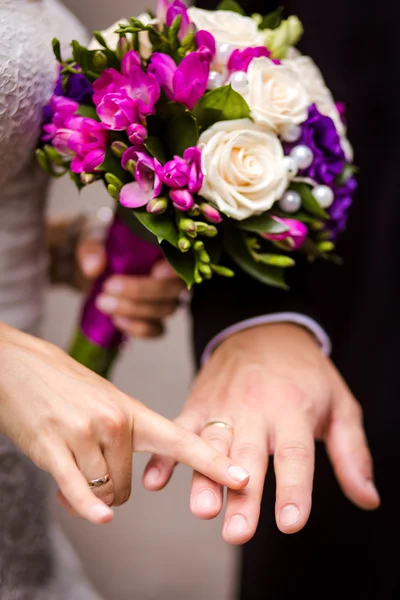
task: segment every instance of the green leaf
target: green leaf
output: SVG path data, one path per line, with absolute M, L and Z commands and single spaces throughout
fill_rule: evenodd
M 64 160 L 55 149 L 53 146 L 49 145 L 45 145 L 43 148 L 46 154 L 50 161 L 51 162 L 57 165 L 65 168 L 66 165 Z
M 264 214 L 259 216 L 249 218 L 242 221 L 237 222 L 237 226 L 241 229 L 247 231 L 258 233 L 264 233 L 277 234 L 286 232 L 289 228 L 283 224 L 277 221 L 267 214 Z
M 179 233 L 173 221 L 169 215 L 165 214 L 158 215 L 149 213 L 144 209 L 135 209 L 134 214 L 141 224 L 152 233 L 155 235 L 159 243 L 165 241 L 174 247 L 178 248 Z
M 70 170 L 68 172 L 71 180 L 74 182 L 79 191 L 84 187 L 84 185 L 81 180 L 79 174 L 75 173 Z
M 335 182 L 337 186 L 341 186 L 343 185 L 356 174 L 359 170 L 360 169 L 356 166 L 351 164 L 346 164 L 341 174 L 337 177 Z
M 83 117 L 90 118 L 99 122 L 100 122 L 100 119 L 98 115 L 94 106 L 80 104 L 76 112 L 76 114 L 77 114 Z
M 219 121 L 224 120 L 230 120 L 248 118 L 250 117 L 250 110 L 248 105 L 241 95 L 233 89 L 230 84 L 208 92 L 197 102 L 192 111 L 198 122 L 201 127 L 206 128 Z
M 302 201 L 302 208 L 313 215 L 319 218 L 327 220 L 329 217 L 327 213 L 322 209 L 313 195 L 310 186 L 304 183 L 293 182 L 290 186 L 290 189 L 298 192 L 301 197 Z
M 127 227 L 140 238 L 158 247 L 158 242 L 156 237 L 145 227 L 141 224 L 134 213 L 134 211 L 130 208 L 125 207 L 118 203 L 116 210 L 116 214 Z
M 151 155 L 156 158 L 163 164 L 168 161 L 167 160 L 164 149 L 162 143 L 160 139 L 156 137 L 151 136 L 146 139 L 144 144 L 146 148 Z
M 60 41 L 56 38 L 55 37 L 52 41 L 52 46 L 54 54 L 56 58 L 59 63 L 62 63 L 61 48 Z
M 284 7 L 280 5 L 276 10 L 266 15 L 261 22 L 259 26 L 260 30 L 268 29 L 272 30 L 278 28 L 282 20 Z
M 94 31 L 93 34 L 93 36 L 97 41 L 103 48 L 108 49 L 108 45 L 100 31 Z
M 189 290 L 191 289 L 195 281 L 194 277 L 195 267 L 194 255 L 190 252 L 184 253 L 165 242 L 161 244 L 161 248 L 167 260 L 180 277 L 184 280 Z
M 169 152 L 173 155 L 183 156 L 184 151 L 189 147 L 197 145 L 199 134 L 196 119 L 190 114 L 187 112 L 181 116 L 175 117 L 167 122 L 165 137 L 169 148 Z
M 234 12 L 244 15 L 246 14 L 242 7 L 234 0 L 222 0 L 218 6 L 217 5 L 217 10 L 222 10 Z
M 225 248 L 237 265 L 250 276 L 267 285 L 280 288 L 287 290 L 288 287 L 284 279 L 284 270 L 281 268 L 273 267 L 256 262 L 250 253 L 247 246 L 243 232 L 233 227 L 226 227 L 225 232 Z

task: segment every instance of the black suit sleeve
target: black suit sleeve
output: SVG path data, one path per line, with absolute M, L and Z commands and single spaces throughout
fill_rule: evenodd
M 334 330 L 333 316 L 337 314 L 332 308 L 335 284 L 334 282 L 341 267 L 321 261 L 320 263 L 307 263 L 294 267 L 287 279 L 290 286 L 289 291 L 271 287 L 254 280 L 235 265 L 229 265 L 235 270 L 236 276 L 230 279 L 214 276 L 211 281 L 205 282 L 195 288 L 192 300 L 192 312 L 194 319 L 194 329 L 196 352 L 198 358 L 213 337 L 229 326 L 247 319 L 273 313 L 294 312 L 303 314 L 313 319 L 332 337 Z M 226 258 L 221 264 L 227 264 Z

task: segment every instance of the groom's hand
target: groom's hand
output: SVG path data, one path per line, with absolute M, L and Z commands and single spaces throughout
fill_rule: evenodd
M 247 469 L 250 474 L 250 484 L 242 492 L 228 491 L 223 533 L 225 540 L 234 544 L 244 543 L 254 535 L 257 526 L 264 483 L 270 454 L 274 456 L 273 462 L 276 476 L 276 523 L 283 533 L 294 533 L 304 527 L 310 514 L 314 466 L 314 443 L 316 439 L 324 441 L 338 480 L 346 496 L 362 509 L 375 509 L 381 501 L 374 485 L 372 461 L 363 428 L 361 409 L 332 363 L 322 353 L 311 335 L 297 325 L 277 324 L 257 327 L 231 336 L 220 345 L 198 376 L 189 399 L 177 421 L 182 426 L 197 433 Z M 222 507 L 222 488 L 198 473 L 194 473 L 191 497 L 191 510 L 197 517 L 209 519 L 218 515 Z M 160 489 L 168 482 L 175 463 L 153 455 L 144 475 L 144 485 L 151 490 Z
M 118 328 L 129 336 L 145 338 L 160 336 L 163 332 L 165 319 L 174 313 L 178 307 L 181 293 L 185 286 L 184 283 L 166 261 L 163 260 L 155 264 L 149 276 L 135 276 L 121 275 L 110 277 L 104 284 L 103 293 L 98 297 L 97 308 L 110 316 Z M 84 239 L 78 244 L 77 253 L 77 261 L 81 271 L 86 280 L 91 281 L 98 277 L 103 271 L 106 265 L 106 256 L 103 243 L 89 237 Z

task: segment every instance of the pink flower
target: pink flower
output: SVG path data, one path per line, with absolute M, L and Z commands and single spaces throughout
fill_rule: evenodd
M 102 125 L 93 119 L 76 116 L 71 118 L 65 123 L 71 132 L 67 143 L 69 149 L 72 150 L 75 156 L 71 164 L 71 170 L 76 173 L 94 173 L 104 160 L 108 138 L 108 134 Z
M 147 137 L 147 132 L 146 128 L 142 125 L 137 123 L 132 123 L 134 124 L 129 125 L 127 130 L 127 134 L 130 142 L 135 146 L 141 146 Z
M 185 150 L 184 154 L 184 158 L 189 168 L 189 173 L 188 190 L 192 193 L 197 193 L 201 189 L 203 181 L 203 174 L 201 168 L 201 152 L 199 148 L 195 147 L 190 147 Z
M 210 65 L 208 61 L 198 52 L 191 52 L 181 62 L 178 67 L 170 56 L 162 53 L 154 53 L 151 58 L 149 68 L 149 72 L 154 74 L 156 78 L 167 95 L 171 100 L 182 103 L 190 110 L 192 109 L 197 100 L 203 96 L 206 91 Z
M 191 23 L 188 16 L 187 12 L 187 8 L 185 4 L 180 0 L 174 0 L 168 7 L 166 11 L 165 20 L 165 24 L 169 27 L 171 26 L 176 16 L 181 15 L 182 18 L 178 35 L 178 38 L 181 42 L 189 32 L 190 27 Z
M 174 156 L 174 159 L 167 162 L 163 167 L 161 173 L 161 178 L 164 183 L 170 187 L 177 189 L 186 187 L 188 183 L 189 179 L 189 167 L 186 161 L 182 158 L 178 156 Z
M 174 207 L 178 210 L 183 211 L 187 211 L 191 209 L 194 204 L 194 200 L 192 194 L 188 190 L 184 189 L 176 189 L 170 191 L 170 197 L 173 203 Z
M 250 62 L 256 57 L 270 57 L 270 52 L 263 46 L 256 47 L 250 47 L 243 50 L 235 49 L 230 56 L 227 65 L 229 72 L 242 71 L 247 72 Z
M 215 56 L 216 52 L 216 43 L 214 38 L 211 33 L 205 30 L 201 30 L 196 33 L 195 40 L 196 47 L 198 52 L 202 54 L 207 61 L 211 63 Z
M 273 217 L 274 220 L 288 227 L 288 230 L 279 234 L 262 234 L 262 237 L 271 241 L 287 241 L 292 249 L 296 250 L 300 248 L 303 244 L 307 235 L 308 230 L 305 224 L 297 220 L 285 218 Z
M 158 160 L 142 152 L 136 151 L 135 148 L 129 148 L 124 154 L 122 158 L 122 165 L 125 169 L 131 160 L 135 165 L 134 175 L 135 181 L 124 186 L 121 191 L 120 196 L 120 201 L 123 206 L 131 208 L 136 208 L 144 206 L 152 199 L 158 197 L 161 191 L 162 183 L 160 176 L 161 165 Z
M 127 129 L 130 124 L 142 122 L 146 116 L 154 113 L 154 106 L 160 96 L 160 87 L 154 75 L 145 73 L 140 66 L 140 59 L 135 51 L 130 51 L 124 57 L 122 63 L 122 75 L 114 69 L 106 69 L 94 84 L 94 93 L 93 100 L 99 116 L 106 127 L 115 131 Z
M 215 208 L 209 204 L 205 203 L 200 204 L 200 209 L 205 218 L 210 222 L 214 224 L 218 224 L 222 222 L 222 217 L 219 211 Z
M 43 142 L 51 142 L 58 131 L 65 128 L 65 122 L 70 117 L 78 110 L 79 104 L 76 102 L 67 98 L 53 95 L 50 101 L 50 108 L 53 113 L 51 123 L 44 125 L 43 129 L 45 133 L 42 137 Z M 62 146 L 61 140 L 62 136 L 60 136 L 59 143 Z
M 194 27 L 190 21 L 187 12 L 187 6 L 180 0 L 174 0 L 171 2 L 168 0 L 158 0 L 156 10 L 156 17 L 159 22 L 170 27 L 178 14 L 182 16 L 178 37 L 181 42 L 185 36 L 189 33 L 190 26 Z

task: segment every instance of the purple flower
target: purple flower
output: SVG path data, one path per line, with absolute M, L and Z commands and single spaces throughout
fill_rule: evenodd
M 166 12 L 165 19 L 165 24 L 169 27 L 171 26 L 176 16 L 181 15 L 182 18 L 178 35 L 178 38 L 181 42 L 189 32 L 190 27 L 191 23 L 188 16 L 187 12 L 187 8 L 185 4 L 179 0 L 174 0 L 168 7 Z
M 227 66 L 230 73 L 237 71 L 243 71 L 247 72 L 249 65 L 253 58 L 260 57 L 270 57 L 270 52 L 263 46 L 259 46 L 257 47 L 250 47 L 243 50 L 235 49 L 231 54 L 229 58 Z
M 195 40 L 196 47 L 198 52 L 204 56 L 204 59 L 211 63 L 215 56 L 216 52 L 216 43 L 214 38 L 211 33 L 205 30 L 201 30 L 196 33 Z
M 144 206 L 152 199 L 158 197 L 161 191 L 162 185 L 160 175 L 161 165 L 158 160 L 142 152 L 137 151 L 133 148 L 129 148 L 124 154 L 122 158 L 122 165 L 125 169 L 132 160 L 135 165 L 134 173 L 135 181 L 124 186 L 121 191 L 120 196 L 120 201 L 123 206 L 131 208 L 136 208 Z
M 167 95 L 171 100 L 184 104 L 190 111 L 199 98 L 203 96 L 206 91 L 210 65 L 208 61 L 198 52 L 192 52 L 187 55 L 177 67 L 172 58 L 165 54 L 161 53 L 154 53 L 151 58 L 149 68 L 149 72 L 154 74 L 156 78 Z
M 188 190 L 192 193 L 197 193 L 201 189 L 203 182 L 203 175 L 201 167 L 201 152 L 199 148 L 195 147 L 188 147 L 184 152 L 184 159 L 187 164 L 189 169 L 189 173 Z
M 174 206 L 178 210 L 183 211 L 187 211 L 191 209 L 194 204 L 194 200 L 192 194 L 186 189 L 175 189 L 170 191 L 170 197 Z
M 354 194 L 357 188 L 357 182 L 355 178 L 351 177 L 341 186 L 334 187 L 335 195 L 335 200 L 328 210 L 330 220 L 327 224 L 327 228 L 331 234 L 331 239 L 335 240 L 339 233 L 340 233 L 346 228 L 348 216 L 348 212 L 352 202 Z
M 188 183 L 189 179 L 189 167 L 186 161 L 182 158 L 178 156 L 174 156 L 173 160 L 168 161 L 163 167 L 161 173 L 161 178 L 164 183 L 170 187 L 177 189 L 186 187 Z
M 294 144 L 285 144 L 285 151 L 289 151 L 296 145 L 306 145 L 313 151 L 314 159 L 310 167 L 299 172 L 300 176 L 310 177 L 319 184 L 330 185 L 334 182 L 336 178 L 343 170 L 345 163 L 345 155 L 343 151 L 338 133 L 337 132 L 333 120 L 317 111 L 316 105 L 312 105 L 309 110 L 309 114 L 307 119 L 302 125 L 302 133 L 300 139 Z
M 54 94 L 58 96 L 63 96 L 73 100 L 81 104 L 92 104 L 93 87 L 89 80 L 81 73 L 72 73 L 68 76 L 66 88 L 64 90 L 63 81 L 63 76 L 60 74 L 55 87 Z
M 303 244 L 307 235 L 308 230 L 305 224 L 299 221 L 292 219 L 273 217 L 274 220 L 288 227 L 288 230 L 279 234 L 266 234 L 268 233 L 261 234 L 263 238 L 273 241 L 287 241 L 291 249 L 296 250 L 300 248 Z
M 154 113 L 154 106 L 160 96 L 160 87 L 154 75 L 145 73 L 137 63 L 137 54 L 134 50 L 126 54 L 122 62 L 123 75 L 119 73 L 114 69 L 106 69 L 94 84 L 94 93 L 93 100 L 100 118 L 106 127 L 115 131 L 127 129 L 130 124 L 143 122 L 146 116 Z
M 127 134 L 130 142 L 135 146 L 141 146 L 147 137 L 147 132 L 146 128 L 142 125 L 137 123 L 132 123 L 134 124 L 129 125 L 127 129 Z

